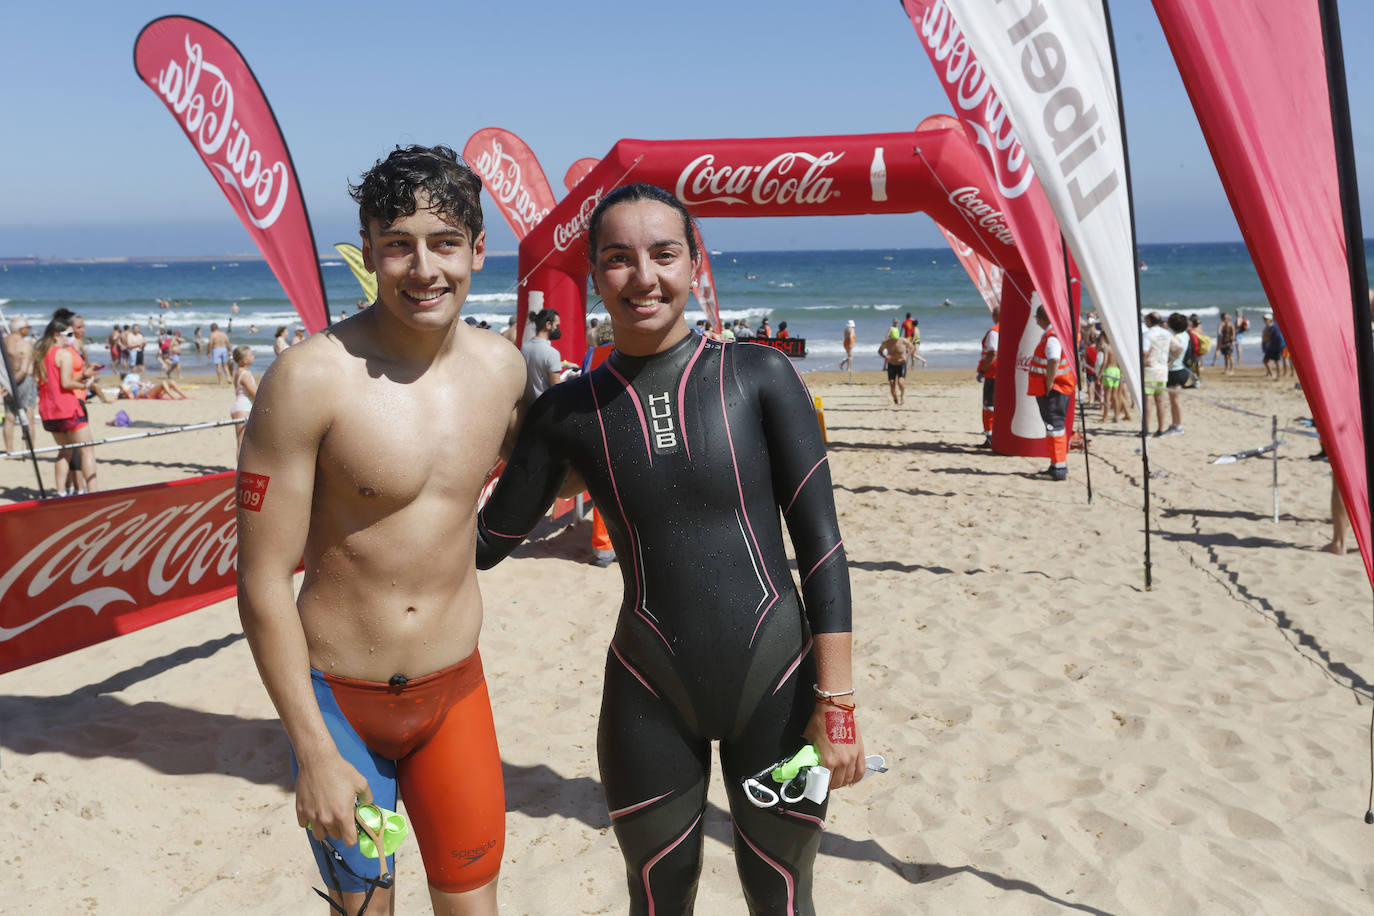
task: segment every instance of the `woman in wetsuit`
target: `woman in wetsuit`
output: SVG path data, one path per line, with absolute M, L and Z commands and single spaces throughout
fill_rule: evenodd
M 806 800 L 756 808 L 745 796 L 741 781 L 814 741 L 837 789 L 862 777 L 865 756 L 852 711 L 850 585 L 834 508 L 827 459 L 809 395 L 787 356 L 768 346 L 712 340 L 690 332 L 681 318 L 700 263 L 689 214 L 671 194 L 653 186 L 633 185 L 613 191 L 594 211 L 588 227 L 594 284 L 615 327 L 615 349 L 603 366 L 544 393 L 529 412 L 502 480 L 479 516 L 478 567 L 489 568 L 511 551 L 542 516 L 570 471 L 579 472 L 604 517 L 625 577 L 624 601 L 608 654 L 597 748 L 607 804 L 626 862 L 632 913 L 690 913 L 700 872 L 711 741 L 718 740 L 733 820 L 737 866 L 751 913 L 813 914 L 810 879 L 826 808 Z M 780 519 L 786 520 L 796 554 L 800 596 L 784 551 Z

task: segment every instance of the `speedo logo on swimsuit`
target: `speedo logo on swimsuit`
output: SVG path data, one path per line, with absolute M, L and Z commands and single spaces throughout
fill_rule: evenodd
M 665 453 L 676 449 L 679 441 L 676 422 L 673 416 L 670 395 L 665 391 L 664 393 L 648 396 L 649 423 L 655 451 L 659 453 Z
M 479 860 L 496 845 L 497 839 L 492 839 L 475 847 L 466 849 L 455 849 L 450 852 L 451 857 L 467 859 L 459 868 L 473 864 Z

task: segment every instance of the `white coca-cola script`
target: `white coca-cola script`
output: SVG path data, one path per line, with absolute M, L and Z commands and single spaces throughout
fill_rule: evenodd
M 990 79 L 969 46 L 952 13 L 942 0 L 937 0 L 924 11 L 919 32 L 927 46 L 938 76 L 946 85 L 947 93 L 960 112 L 960 119 L 973 130 L 977 144 L 985 150 L 1001 193 L 1009 199 L 1017 198 L 1028 189 L 1034 176 L 1030 163 L 999 99 L 991 87 Z
M 211 497 L 163 508 L 152 514 L 137 511 L 138 500 L 130 499 L 107 505 L 68 524 L 41 541 L 0 576 L 0 607 L 21 607 L 32 615 L 13 626 L 0 626 L 0 643 L 14 638 L 51 617 L 69 609 L 84 608 L 97 615 L 108 605 L 137 602 L 128 589 L 161 597 L 179 586 L 195 586 L 208 572 L 220 578 L 236 571 L 237 544 L 233 481 Z
M 473 166 L 490 193 L 513 223 L 526 233 L 541 221 L 551 210 L 546 207 L 541 207 L 533 198 L 523 179 L 521 166 L 511 154 L 506 153 L 498 138 L 492 136 L 490 148 L 482 150 Z
M 1013 236 L 1002 211 L 983 200 L 979 188 L 972 186 L 965 186 L 956 189 L 949 194 L 949 201 L 961 209 L 970 219 L 975 224 L 1004 244 L 1010 246 L 1014 244 Z
M 822 204 L 841 193 L 833 187 L 833 179 L 824 174 L 826 168 L 841 159 L 845 153 L 827 152 L 816 155 L 805 152 L 786 152 L 763 164 L 717 165 L 715 154 L 704 154 L 691 161 L 679 175 L 675 188 L 676 197 L 688 206 L 717 202 L 732 204 Z
M 606 187 L 602 186 L 583 200 L 577 213 L 570 220 L 554 227 L 554 244 L 558 251 L 565 251 L 578 240 L 587 227 L 591 215 L 606 193 Z
M 188 35 L 184 39 L 185 63 L 170 60 L 159 72 L 154 87 L 174 114 L 207 163 L 223 182 L 234 191 L 248 220 L 259 229 L 268 229 L 282 213 L 289 196 L 291 172 L 282 156 L 270 163 L 265 163 L 246 127 L 235 116 L 235 89 L 220 67 L 204 59 L 203 48 Z M 208 98 L 201 88 L 203 76 L 209 85 Z

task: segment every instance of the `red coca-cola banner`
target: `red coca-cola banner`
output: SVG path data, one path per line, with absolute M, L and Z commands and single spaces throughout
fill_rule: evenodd
M 1342 494 L 1370 578 L 1374 582 L 1374 556 L 1371 552 L 1368 486 L 1365 470 L 1352 304 L 1318 3 L 1268 5 L 1239 0 L 1155 0 L 1155 7 L 1265 291 L 1280 326 Z
M 192 17 L 170 16 L 151 21 L 139 34 L 134 48 L 134 63 L 139 76 L 166 105 L 217 182 L 262 253 L 306 327 L 314 333 L 328 325 L 328 311 L 313 234 L 292 160 L 273 112 L 249 66 L 232 43 L 214 28 Z
M 586 309 L 587 223 L 597 204 L 616 187 L 633 182 L 651 183 L 672 191 L 699 219 L 726 216 L 800 216 L 923 211 L 1008 271 L 1024 277 L 1023 260 L 1002 212 L 990 198 L 987 175 L 974 145 L 960 126 L 949 118 L 951 126 L 925 122 L 916 132 L 839 136 L 710 139 L 663 141 L 621 139 L 520 244 L 518 315 L 522 320 L 531 308 L 551 307 L 562 316 L 565 333 L 557 345 L 566 359 L 577 360 L 585 350 L 580 334 Z M 1039 438 L 994 437 L 994 447 L 1006 454 L 1048 455 L 1042 428 Z M 1028 308 L 1030 285 L 1021 281 L 1026 287 L 1015 305 L 1008 302 L 1003 284 L 1004 322 L 1008 320 L 1007 307 Z M 1016 362 L 1014 343 L 1006 362 Z
M 1075 323 L 1068 297 L 1062 242 L 1058 222 L 983 67 L 964 38 L 954 17 L 942 0 L 903 0 L 903 6 L 958 117 L 979 151 L 981 162 L 987 173 L 992 205 L 1001 212 L 1020 252 L 1027 272 L 1056 328 L 1071 329 Z M 1009 355 L 999 347 L 999 360 Z
M 27 502 L 0 507 L 0 673 L 23 667 L 151 625 L 234 595 L 236 588 L 237 536 L 233 471 L 169 483 L 103 492 L 60 500 Z
M 490 127 L 479 130 L 470 137 L 463 149 L 463 157 L 479 176 L 488 192 L 499 206 L 517 240 L 521 240 L 555 207 L 556 201 L 551 186 L 534 153 L 522 139 L 506 129 Z

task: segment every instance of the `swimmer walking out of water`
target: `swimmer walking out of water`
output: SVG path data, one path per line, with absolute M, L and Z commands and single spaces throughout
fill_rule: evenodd
M 570 471 L 579 473 L 602 511 L 623 572 L 624 596 L 606 664 L 597 753 L 607 806 L 625 861 L 632 914 L 691 913 L 701 867 L 711 742 L 718 739 L 733 823 L 737 867 L 750 913 L 814 914 L 811 876 L 827 806 L 805 799 L 755 807 L 742 782 L 813 741 L 836 789 L 862 778 L 865 754 L 852 709 L 850 583 L 833 501 L 827 457 L 807 390 L 787 357 L 771 347 L 717 341 L 691 333 L 681 319 L 700 264 L 690 215 L 671 193 L 650 185 L 630 185 L 605 196 L 588 223 L 593 282 L 615 327 L 615 350 L 598 369 L 546 391 L 531 408 L 501 482 L 479 516 L 478 565 L 486 569 L 511 551 L 536 523 Z M 784 551 L 781 522 L 786 521 L 796 551 L 800 594 Z
M 474 565 L 477 496 L 515 419 L 525 382 L 525 363 L 507 341 L 464 324 L 459 314 L 485 254 L 479 179 L 447 147 L 397 149 L 366 173 L 352 194 L 359 205 L 364 263 L 378 278 L 377 303 L 280 354 L 263 379 L 243 438 L 238 477 L 239 607 L 249 646 L 292 745 L 297 813 L 336 908 L 357 914 L 380 868 L 358 850 L 355 805 L 372 803 L 394 811 L 399 785 L 423 861 L 435 913 L 496 914 L 496 880 L 503 851 L 505 802 L 501 766 L 477 643 L 483 614 Z M 391 912 L 390 889 L 382 885 L 368 903 L 373 913 Z M 305 571 L 298 598 L 293 595 L 293 571 L 302 555 Z

